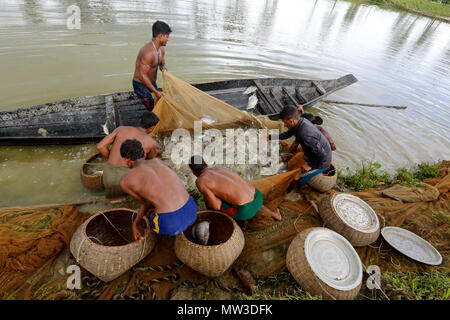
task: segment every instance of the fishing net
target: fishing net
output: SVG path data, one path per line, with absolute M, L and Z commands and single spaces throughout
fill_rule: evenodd
M 69 205 L 60 208 L 40 209 L 33 208 L 9 209 L 0 210 L 1 249 L 0 298 L 7 299 L 167 299 L 175 289 L 195 287 L 210 280 L 177 260 L 173 249 L 174 241 L 172 237 L 159 236 L 155 248 L 143 261 L 117 279 L 109 283 L 104 283 L 82 269 L 82 290 L 66 290 L 67 275 L 62 272 L 69 264 L 77 264 L 66 248 L 74 230 L 87 216 Z M 299 174 L 299 169 L 253 181 L 253 185 L 260 189 L 265 199 L 264 204 L 272 209 L 278 207 L 283 217 L 283 221 L 277 222 L 268 216 L 258 215 L 243 225 L 246 242 L 243 251 L 230 270 L 213 282 L 221 292 L 244 289 L 231 269 L 247 269 L 254 277 L 265 277 L 286 270 L 285 263 L 287 248 L 296 234 L 309 227 L 323 226 L 323 222 L 308 200 L 320 201 L 326 194 L 338 192 L 332 189 L 326 193 L 317 192 L 307 186 L 299 186 L 292 190 L 291 183 Z M 356 249 L 365 267 L 378 264 L 382 272 L 428 272 L 435 270 L 446 272 L 450 271 L 449 253 L 450 223 L 450 160 L 440 163 L 440 176 L 423 182 L 439 191 L 437 199 L 426 201 L 416 187 L 402 187 L 401 192 L 404 196 L 410 190 L 407 203 L 382 194 L 388 189 L 371 189 L 352 193 L 367 202 L 379 215 L 381 226 L 398 226 L 412 231 L 431 243 L 443 255 L 443 263 L 439 266 L 429 266 L 411 260 L 386 244 L 381 237 L 374 244 Z
M 178 128 L 183 128 L 192 132 L 194 128 L 194 121 L 201 121 L 203 129 L 211 129 L 213 128 L 221 130 L 227 128 L 245 127 L 275 129 L 282 130 L 282 123 L 278 121 L 273 121 L 264 116 L 255 116 L 249 113 L 240 110 L 200 90 L 165 71 L 163 74 L 163 95 L 157 102 L 153 111 L 158 116 L 160 120 L 152 133 L 153 136 L 164 136 L 169 134 L 174 130 Z

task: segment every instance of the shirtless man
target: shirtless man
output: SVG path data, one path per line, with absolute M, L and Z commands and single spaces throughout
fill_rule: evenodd
M 155 208 L 154 213 L 150 216 L 149 221 L 151 227 L 156 233 L 166 235 L 177 235 L 193 224 L 197 216 L 197 207 L 192 197 L 190 197 L 178 175 L 167 166 L 162 160 L 155 158 L 148 160 L 144 160 L 144 151 L 140 142 L 136 140 L 127 140 L 120 146 L 120 152 L 126 163 L 131 170 L 121 178 L 119 185 L 121 189 L 126 193 L 130 195 L 141 203 L 137 217 L 132 226 L 133 234 L 135 240 L 142 239 L 142 235 L 138 227 L 139 222 L 147 211 L 153 206 Z
M 120 147 L 125 140 L 130 139 L 137 139 L 143 146 L 146 159 L 150 159 L 162 153 L 162 151 L 157 149 L 157 142 L 151 137 L 149 135 L 153 130 L 159 121 L 157 115 L 152 112 L 146 112 L 141 116 L 140 123 L 140 127 L 122 126 L 115 129 L 112 133 L 108 135 L 99 142 L 97 146 L 98 151 L 106 158 L 108 159 L 108 163 L 116 166 L 127 167 L 125 159 L 122 158 L 120 154 Z M 108 148 L 112 143 L 112 148 L 108 150 Z
M 133 81 L 133 87 L 134 91 L 148 110 L 152 111 L 154 107 L 154 100 L 151 93 L 153 93 L 158 100 L 162 94 L 156 84 L 157 74 L 157 68 L 159 67 L 161 71 L 166 71 L 167 69 L 165 65 L 165 47 L 169 39 L 169 35 L 172 31 L 169 26 L 169 25 L 161 21 L 156 21 L 152 27 L 152 32 L 153 36 L 152 40 L 141 48 L 137 56 Z
M 263 206 L 263 200 L 260 191 L 236 174 L 224 168 L 218 167 L 209 168 L 201 156 L 193 156 L 190 160 L 189 166 L 196 177 L 196 185 L 198 189 L 204 196 L 206 205 L 212 209 L 221 211 L 231 216 L 237 220 L 247 220 L 252 218 L 259 212 L 263 213 L 272 217 L 279 222 L 282 218 L 278 208 L 274 211 L 269 210 L 267 207 Z

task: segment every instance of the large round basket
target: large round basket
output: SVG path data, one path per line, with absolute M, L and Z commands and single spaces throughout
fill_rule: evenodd
M 330 169 L 323 173 L 318 174 L 307 182 L 307 185 L 320 192 L 325 192 L 331 189 L 335 186 L 337 179 L 337 169 L 336 171 L 334 164 L 330 164 Z
M 380 224 L 376 213 L 368 204 L 358 197 L 345 193 L 338 193 L 336 194 L 328 195 L 323 198 L 319 204 L 319 212 L 321 217 L 329 228 L 339 233 L 349 240 L 352 245 L 357 246 L 365 246 L 377 240 L 380 233 Z
M 156 238 L 154 233 L 151 229 L 146 218 L 142 219 L 139 226 L 141 232 L 145 230 L 145 238 L 134 242 L 132 231 L 132 221 L 137 215 L 135 211 L 124 208 L 118 208 L 97 213 L 84 222 L 76 231 L 73 236 L 70 245 L 70 250 L 78 263 L 88 271 L 97 277 L 106 282 L 114 280 L 136 264 L 149 254 L 154 247 L 156 242 Z
M 242 251 L 245 243 L 244 235 L 241 229 L 233 218 L 221 212 L 208 210 L 198 212 L 196 223 L 203 221 L 209 221 L 210 225 L 209 229 L 210 235 L 207 245 L 202 245 L 195 243 L 191 233 L 192 226 L 188 228 L 177 236 L 175 242 L 175 252 L 178 258 L 191 268 L 209 277 L 217 277 L 224 273 L 233 263 L 238 257 Z
M 97 153 L 89 158 L 82 166 L 80 170 L 80 178 L 82 183 L 85 188 L 92 190 L 102 189 L 103 188 L 102 177 L 102 173 L 93 174 L 89 174 L 88 169 L 93 161 L 97 161 L 104 157 L 99 153 Z
M 288 269 L 298 283 L 307 291 L 313 295 L 321 295 L 323 299 L 350 300 L 355 298 L 359 291 L 362 283 L 362 276 L 363 272 L 361 260 L 352 245 L 343 237 L 330 229 L 322 228 L 309 228 L 298 234 L 293 240 L 288 249 L 286 259 L 286 264 Z

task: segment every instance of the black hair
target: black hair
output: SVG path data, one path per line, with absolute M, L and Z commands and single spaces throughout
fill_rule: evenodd
M 189 162 L 189 166 L 193 172 L 194 174 L 199 173 L 204 170 L 207 166 L 206 162 L 204 161 L 203 157 L 202 157 L 198 155 L 193 155 L 195 156 L 192 156 Z
M 159 21 L 159 20 L 155 22 L 152 27 L 152 33 L 154 38 L 158 36 L 160 34 L 170 34 L 172 31 L 168 24 L 162 21 Z
M 150 111 L 151 112 L 147 112 L 143 113 L 140 119 L 140 126 L 143 128 L 147 129 L 158 124 L 159 120 L 158 116 L 154 113 Z
M 144 151 L 141 142 L 135 139 L 131 140 L 132 139 L 126 139 L 122 144 L 120 148 L 120 153 L 123 158 L 125 158 L 129 159 L 133 161 L 143 158 L 144 158 Z
M 299 119 L 299 113 L 297 109 L 297 108 L 291 106 L 287 106 L 283 108 L 280 113 L 280 118 L 283 120 L 295 119 Z
M 312 123 L 316 125 L 321 125 L 323 122 L 322 118 L 318 116 L 314 116 L 313 114 L 309 113 L 305 113 L 301 116 L 304 118 L 308 120 Z

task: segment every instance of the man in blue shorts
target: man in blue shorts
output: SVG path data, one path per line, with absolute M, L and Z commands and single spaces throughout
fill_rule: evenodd
M 148 110 L 152 111 L 154 107 L 154 100 L 151 93 L 153 93 L 158 100 L 162 95 L 156 83 L 158 66 L 162 72 L 163 71 L 167 70 L 165 63 L 165 47 L 169 39 L 169 35 L 172 31 L 167 23 L 160 21 L 156 21 L 152 27 L 152 32 L 153 36 L 152 40 L 140 49 L 136 61 L 135 71 L 133 79 L 133 87 L 134 91 Z
M 178 175 L 165 164 L 162 160 L 155 158 L 148 160 L 144 160 L 144 151 L 140 142 L 136 140 L 127 140 L 122 143 L 120 150 L 121 155 L 125 160 L 128 166 L 131 170 L 122 177 L 119 183 L 121 189 L 126 193 L 142 203 L 137 216 L 132 225 L 133 235 L 135 240 L 142 238 L 142 234 L 138 227 L 140 221 L 148 210 L 154 207 L 155 210 L 149 219 L 150 227 L 158 234 L 174 236 L 182 232 L 196 221 L 197 213 L 197 207 L 192 197 L 190 197 Z

